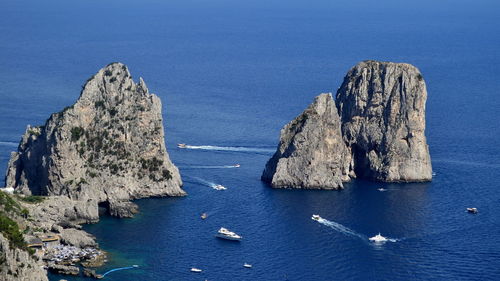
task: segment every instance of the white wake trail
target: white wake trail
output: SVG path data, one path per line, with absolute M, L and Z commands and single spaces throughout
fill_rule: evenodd
M 221 169 L 234 168 L 238 168 L 241 166 L 237 165 L 222 165 L 218 166 L 179 166 L 180 169 Z
M 206 186 L 210 187 L 216 190 L 221 190 L 217 188 L 222 185 L 218 184 L 216 184 L 216 183 L 205 180 L 201 178 L 195 177 L 190 177 L 199 183 Z
M 203 145 L 199 146 L 189 145 L 185 145 L 183 148 L 187 149 L 200 150 L 222 151 L 242 152 L 246 152 L 267 153 L 273 153 L 276 151 L 273 149 L 262 148 L 254 147 L 241 147 L 223 146 L 219 146 Z
M 346 227 L 341 224 L 322 218 L 321 217 L 318 221 L 318 222 L 346 235 L 359 238 L 365 241 L 369 239 L 364 235 L 356 232 Z
M 14 142 L 0 141 L 0 145 L 3 146 L 7 146 L 16 147 L 20 144 Z
M 370 241 L 368 237 L 367 236 L 357 232 L 343 225 L 336 222 L 332 221 L 322 218 L 321 217 L 318 221 L 318 222 L 335 230 L 348 236 L 355 237 L 360 239 L 364 242 L 372 242 L 372 243 L 380 245 L 380 242 L 376 242 Z M 396 242 L 400 241 L 404 239 L 400 239 L 384 237 L 386 240 L 382 242 L 382 244 L 386 242 Z

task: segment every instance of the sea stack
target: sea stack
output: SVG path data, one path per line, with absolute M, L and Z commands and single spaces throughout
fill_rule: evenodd
M 315 188 L 329 189 L 342 187 L 341 183 L 356 177 L 385 182 L 417 182 L 430 181 L 433 177 L 429 151 L 425 136 L 425 104 L 427 96 L 425 83 L 419 70 L 410 64 L 372 61 L 364 61 L 353 67 L 347 74 L 342 85 L 337 92 L 335 101 L 328 95 L 322 94 L 298 117 L 281 130 L 280 143 L 277 151 L 267 164 L 261 179 L 276 187 Z M 317 108 L 329 108 L 333 106 L 338 110 L 328 109 L 328 115 Z M 310 112 L 318 112 L 311 116 Z
M 350 158 L 346 145 L 342 139 L 340 119 L 331 94 L 327 93 L 317 96 L 312 104 L 301 114 L 288 124 L 281 130 L 280 141 L 278 149 L 274 155 L 268 162 L 262 176 L 263 180 L 275 187 L 299 187 L 313 189 L 338 189 L 343 187 L 342 182 L 349 179 L 348 175 Z
M 52 114 L 43 126 L 35 127 L 28 126 L 16 152 L 12 153 L 6 176 L 6 186 L 15 188 L 16 192 L 38 195 L 63 195 L 80 202 L 85 201 L 87 210 L 81 211 L 94 218 L 97 213 L 99 203 L 107 207 L 111 215 L 130 217 L 137 207 L 130 200 L 154 196 L 177 196 L 186 194 L 181 188 L 182 183 L 178 170 L 170 161 L 165 145 L 161 100 L 149 91 L 141 77 L 138 84 L 134 82 L 127 67 L 120 63 L 112 63 L 102 69 L 86 82 L 79 98 L 75 104 L 58 113 Z
M 428 146 L 426 142 L 425 132 L 425 105 L 427 97 L 426 85 L 420 71 L 411 64 L 371 61 L 365 61 L 356 65 L 347 73 L 341 86 L 337 92 L 336 99 L 342 122 L 342 133 L 345 141 L 350 148 L 354 159 L 354 170 L 357 177 L 388 182 L 413 182 L 430 181 L 432 177 L 432 170 Z

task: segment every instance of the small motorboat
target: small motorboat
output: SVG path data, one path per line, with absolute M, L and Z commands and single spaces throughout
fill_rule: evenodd
M 203 219 L 203 220 L 207 218 L 208 217 L 207 213 L 202 213 L 201 215 L 201 219 Z
M 252 268 L 252 265 L 247 263 L 244 263 L 243 267 L 244 266 L 246 268 Z
M 178 148 L 185 148 L 188 146 L 184 143 L 180 143 L 176 146 L 178 146 Z
M 198 273 L 202 272 L 202 270 L 197 268 L 193 268 L 195 267 L 191 268 L 191 270 L 189 271 Z
M 217 190 L 226 190 L 226 189 L 223 185 L 217 184 L 219 185 L 215 185 L 213 188 Z
M 468 213 L 477 214 L 478 212 L 477 208 L 467 208 L 467 211 Z
M 369 238 L 369 240 L 376 243 L 380 243 L 388 241 L 388 239 L 387 238 L 383 236 L 380 233 L 378 234 L 373 237 Z
M 388 190 L 382 187 L 381 187 L 377 189 L 378 191 L 383 192 Z
M 240 241 L 242 238 L 243 237 L 223 227 L 221 227 L 216 235 L 216 237 L 223 239 L 235 241 Z
M 133 265 L 134 268 L 140 267 L 137 265 Z
M 238 168 L 242 165 L 239 164 L 235 164 L 234 167 Z
M 318 215 L 313 214 L 311 218 L 314 220 L 318 221 L 322 218 Z

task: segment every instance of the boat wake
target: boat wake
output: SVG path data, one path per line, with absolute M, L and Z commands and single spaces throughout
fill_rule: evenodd
M 125 267 L 117 268 L 110 270 L 103 274 L 102 273 L 102 278 L 103 278 L 108 274 L 113 272 L 122 270 L 133 269 L 138 267 L 138 265 L 132 265 L 134 266 Z
M 318 222 L 335 230 L 348 236 L 355 237 L 362 239 L 364 241 L 368 241 L 368 238 L 364 235 L 356 232 L 341 224 L 322 218 L 319 219 Z
M 180 169 L 225 169 L 234 168 L 238 168 L 241 166 L 238 164 L 234 164 L 236 165 L 228 165 L 210 166 L 179 166 Z
M 200 150 L 220 151 L 241 152 L 247 152 L 262 153 L 271 154 L 275 152 L 275 149 L 266 148 L 252 147 L 243 147 L 223 146 L 219 146 L 203 145 L 199 146 L 179 144 L 179 148 L 185 149 Z
M 15 142 L 1 141 L 0 142 L 0 146 L 4 146 L 17 147 L 19 144 Z
M 401 239 L 397 239 L 393 238 L 383 237 L 385 239 L 382 241 L 371 241 L 368 237 L 349 228 L 341 224 L 323 218 L 319 218 L 317 221 L 321 224 L 322 224 L 331 228 L 334 230 L 346 235 L 349 236 L 358 238 L 365 242 L 371 242 L 377 244 L 383 243 L 386 242 L 397 242 L 403 240 Z
M 196 177 L 192 177 L 196 182 L 205 186 L 211 187 L 212 188 L 216 190 L 224 190 L 227 189 L 223 186 L 219 184 L 214 183 L 203 179 L 201 178 Z

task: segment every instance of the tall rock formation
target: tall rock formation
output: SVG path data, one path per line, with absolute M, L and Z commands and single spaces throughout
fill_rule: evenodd
M 342 85 L 337 92 L 336 99 L 342 122 L 342 133 L 345 141 L 352 151 L 354 162 L 354 170 L 357 176 L 364 178 L 389 182 L 410 182 L 429 181 L 433 178 L 429 151 L 425 135 L 425 104 L 427 96 L 426 85 L 419 70 L 410 64 L 372 61 L 365 61 L 356 65 L 347 73 Z
M 26 194 L 66 196 L 85 205 L 77 213 L 91 221 L 97 217 L 99 202 L 110 207 L 110 213 L 119 216 L 131 216 L 130 210 L 137 209 L 129 200 L 154 196 L 176 196 L 186 194 L 181 188 L 182 183 L 178 170 L 170 160 L 165 147 L 160 98 L 149 92 L 141 77 L 138 84 L 134 82 L 126 66 L 120 63 L 112 63 L 101 70 L 87 81 L 76 103 L 60 112 L 51 115 L 44 126 L 28 127 L 18 147 L 18 151 L 12 153 L 6 176 L 6 185 Z
M 343 182 L 356 177 L 388 182 L 412 182 L 429 181 L 433 178 L 429 152 L 425 136 L 425 104 L 427 96 L 425 83 L 418 69 L 410 64 L 372 61 L 364 61 L 353 67 L 347 74 L 336 95 L 336 102 L 328 95 L 322 94 L 298 117 L 281 130 L 280 143 L 277 151 L 266 165 L 262 179 L 275 187 L 319 188 L 328 189 L 341 187 Z
M 331 189 L 343 188 L 342 182 L 348 179 L 350 156 L 346 146 L 342 139 L 339 115 L 331 94 L 320 94 L 305 111 L 288 124 L 281 130 L 280 141 L 277 151 L 267 164 L 262 176 L 263 180 L 275 187 L 300 187 L 314 189 L 320 188 Z

